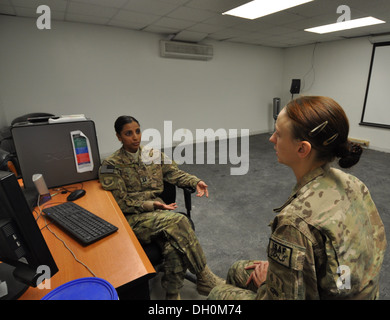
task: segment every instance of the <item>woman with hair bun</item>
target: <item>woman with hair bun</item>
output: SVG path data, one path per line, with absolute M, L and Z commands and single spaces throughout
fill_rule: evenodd
M 366 186 L 356 177 L 330 166 L 331 162 L 337 159 L 341 168 L 349 168 L 358 162 L 362 153 L 362 147 L 348 142 L 349 124 L 345 112 L 334 99 L 318 96 L 304 96 L 289 102 L 278 116 L 274 132 L 270 139 L 273 144 L 279 162 L 290 167 L 295 174 L 296 184 L 288 200 L 280 207 L 274 210 L 277 214 L 271 224 L 271 234 L 267 250 L 268 261 L 245 260 L 236 262 L 229 270 L 226 283 L 216 287 L 210 292 L 209 299 L 379 299 L 379 276 L 387 244 L 384 227 L 376 207 Z

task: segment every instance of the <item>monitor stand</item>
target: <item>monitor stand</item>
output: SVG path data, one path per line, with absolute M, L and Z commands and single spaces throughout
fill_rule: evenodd
M 18 281 L 14 278 L 13 273 L 15 267 L 9 265 L 5 263 L 0 263 L 0 300 L 16 300 L 27 290 L 29 286 L 23 283 Z M 6 294 L 5 291 L 9 291 Z M 6 284 L 6 290 L 5 289 Z

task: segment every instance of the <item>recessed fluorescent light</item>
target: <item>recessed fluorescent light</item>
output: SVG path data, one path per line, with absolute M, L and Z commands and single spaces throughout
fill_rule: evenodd
M 386 22 L 372 17 L 364 17 L 366 18 L 362 18 L 345 21 L 316 27 L 307 29 L 305 29 L 305 31 L 317 33 L 321 34 L 326 33 L 355 28 L 367 26 L 377 24 L 384 23 Z
M 237 16 L 243 18 L 250 19 L 254 19 L 274 13 L 280 11 L 303 4 L 314 0 L 255 0 L 223 13 L 225 15 L 230 15 Z

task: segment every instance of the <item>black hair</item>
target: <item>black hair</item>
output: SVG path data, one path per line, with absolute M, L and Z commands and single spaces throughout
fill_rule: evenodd
M 140 125 L 138 121 L 138 120 L 131 116 L 122 115 L 117 118 L 114 125 L 115 130 L 117 134 L 120 134 L 122 130 L 124 125 L 130 123 L 135 122 L 139 125 Z
M 349 168 L 356 164 L 360 159 L 360 157 L 363 151 L 362 147 L 359 145 L 348 141 L 345 146 L 339 148 L 338 150 L 338 154 L 335 155 L 339 157 L 340 157 L 339 162 L 340 167 L 345 168 Z

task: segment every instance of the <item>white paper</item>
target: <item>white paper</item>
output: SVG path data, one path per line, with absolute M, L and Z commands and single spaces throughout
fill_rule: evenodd
M 93 161 L 92 152 L 91 154 L 91 149 L 88 137 L 83 134 L 81 130 L 78 130 L 70 132 L 73 149 L 76 167 L 77 172 L 80 173 L 91 171 L 93 171 L 94 166 Z

